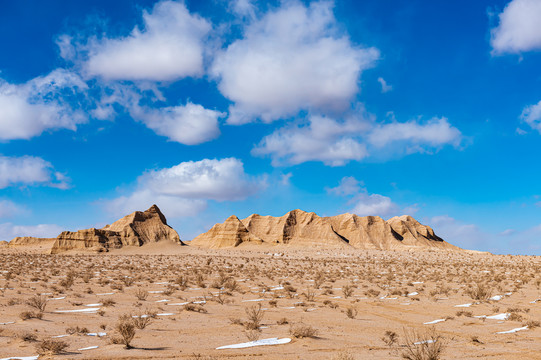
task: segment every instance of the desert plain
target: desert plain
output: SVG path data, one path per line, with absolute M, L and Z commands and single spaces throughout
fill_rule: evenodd
M 63 350 L 51 358 L 64 359 L 392 359 L 418 355 L 424 351 L 435 351 L 440 359 L 541 359 L 541 293 L 540 258 L 530 256 L 509 256 L 438 250 L 416 251 L 393 251 L 342 249 L 292 249 L 272 247 L 248 246 L 231 249 L 202 249 L 168 243 L 154 243 L 96 254 L 67 253 L 58 255 L 40 254 L 40 249 L 27 247 L 23 250 L 4 246 L 0 258 L 0 358 L 39 356 L 46 359 L 49 343 L 62 343 Z M 268 338 L 291 339 L 289 343 L 234 349 L 216 349 L 220 347 Z M 121 323 L 134 325 L 128 349 L 121 335 Z

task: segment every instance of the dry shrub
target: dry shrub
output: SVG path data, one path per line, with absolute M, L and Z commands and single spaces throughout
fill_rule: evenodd
M 47 301 L 46 298 L 40 295 L 36 295 L 29 299 L 28 299 L 26 303 L 30 306 L 36 309 L 40 312 L 44 312 L 47 305 Z
M 297 323 L 299 324 L 291 325 L 289 331 L 292 336 L 296 338 L 314 338 L 318 335 L 318 330 L 311 326 L 304 323 Z
M 104 307 L 110 307 L 115 305 L 116 303 L 116 301 L 110 298 L 106 299 L 104 299 L 102 303 Z
M 475 286 L 465 290 L 465 293 L 469 296 L 474 300 L 483 301 L 488 301 L 490 298 L 492 294 L 492 289 L 491 289 L 485 284 L 477 283 Z
M 348 318 L 355 319 L 358 313 L 357 309 L 354 307 L 348 307 L 345 312 Z
M 37 347 L 37 351 L 40 356 L 57 355 L 63 353 L 68 346 L 66 342 L 60 340 L 54 339 L 44 339 L 39 343 Z
M 289 323 L 287 319 L 288 318 L 282 317 L 284 318 L 279 319 L 277 322 L 278 325 L 284 325 Z
M 535 320 L 528 320 L 527 322 L 523 324 L 523 326 L 527 326 L 531 329 L 536 328 L 541 326 L 541 323 L 539 321 Z
M 246 330 L 259 330 L 260 325 L 264 315 L 264 311 L 262 309 L 261 304 L 257 304 L 259 305 L 254 305 L 244 309 L 248 317 L 247 321 L 244 325 Z
M 120 318 L 115 327 L 115 329 L 120 337 L 114 340 L 120 340 L 119 344 L 120 343 L 125 345 L 126 349 L 132 348 L 131 343 L 135 335 L 136 329 L 135 331 L 135 326 L 132 321 L 126 320 L 124 316 L 124 318 Z
M 146 290 L 139 288 L 134 293 L 137 299 L 141 301 L 142 301 L 146 300 L 148 296 L 148 292 Z
M 80 328 L 79 326 L 74 326 L 76 327 L 71 326 L 73 327 L 69 327 L 66 329 L 66 333 L 70 335 L 77 334 L 85 334 L 89 333 L 89 330 L 85 327 Z
M 387 330 L 381 339 L 386 345 L 392 348 L 393 346 L 397 344 L 398 340 L 399 337 L 397 333 L 393 331 Z
M 40 312 L 24 311 L 19 314 L 19 316 L 24 322 L 24 320 L 28 320 L 34 318 L 38 319 L 42 319 L 43 315 L 44 314 Z
M 144 328 L 152 323 L 152 316 L 143 312 L 139 312 L 138 314 L 134 315 L 131 316 L 131 320 L 134 325 L 137 329 L 144 329 Z
M 349 285 L 344 285 L 342 288 L 342 292 L 344 296 L 346 299 L 348 298 L 353 294 L 354 290 L 353 286 Z
M 189 303 L 189 304 L 184 305 L 184 310 L 189 311 L 203 313 L 207 313 L 207 310 L 202 306 L 198 304 Z
M 442 337 L 438 334 L 434 328 L 431 328 L 422 332 L 419 332 L 414 329 L 410 330 L 404 329 L 404 342 L 403 347 L 404 349 L 401 355 L 403 359 L 412 360 L 436 360 L 440 359 L 445 346 Z

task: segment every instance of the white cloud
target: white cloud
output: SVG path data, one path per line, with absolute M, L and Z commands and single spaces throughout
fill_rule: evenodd
M 342 178 L 338 186 L 333 188 L 328 188 L 326 189 L 328 193 L 343 197 L 350 197 L 348 204 L 354 204 L 354 206 L 349 212 L 362 216 L 374 216 L 389 217 L 399 215 L 401 208 L 388 197 L 378 194 L 369 194 L 366 188 L 360 186 L 363 184 L 352 176 L 347 176 Z
M 299 110 L 341 111 L 348 108 L 352 99 L 358 92 L 359 77 L 362 71 L 372 66 L 379 56 L 379 51 L 374 48 L 363 49 L 352 45 L 347 35 L 340 33 L 332 11 L 332 2 L 312 2 L 308 8 L 296 1 L 285 1 L 280 8 L 270 11 L 260 19 L 251 23 L 245 27 L 243 38 L 234 42 L 217 54 L 211 70 L 212 74 L 218 78 L 218 87 L 222 94 L 235 103 L 230 108 L 229 124 L 241 124 L 251 122 L 258 118 L 265 122 L 271 121 L 296 114 Z
M 370 194 L 366 192 L 366 189 L 362 189 L 364 190 L 356 196 L 355 199 L 356 204 L 351 212 L 360 216 L 378 216 L 386 218 L 397 215 L 399 215 L 400 209 L 398 205 L 393 202 L 389 197 L 378 194 Z
M 393 88 L 391 85 L 387 84 L 387 82 L 381 77 L 380 77 L 377 79 L 381 86 L 381 91 L 382 93 L 386 93 L 392 90 Z
M 260 156 L 270 155 L 275 166 L 285 163 L 292 164 L 298 164 L 309 161 L 321 161 L 328 165 L 335 166 L 341 166 L 351 160 L 360 160 L 367 156 L 367 151 L 364 145 L 353 138 L 369 127 L 365 121 L 351 118 L 343 122 L 339 122 L 327 117 L 319 116 L 310 116 L 308 125 L 298 125 L 286 126 L 263 138 L 259 145 L 252 150 L 252 154 Z
M 80 111 L 71 107 L 77 105 L 77 94 L 80 90 L 84 90 L 88 87 L 77 75 L 65 70 L 56 70 L 45 76 L 35 78 L 23 84 L 11 84 L 0 79 L 0 140 L 27 139 L 39 135 L 46 130 L 62 128 L 76 130 L 76 125 L 87 121 L 87 117 Z
M 156 203 L 171 217 L 194 215 L 203 210 L 209 200 L 220 201 L 236 201 L 245 199 L 266 187 L 266 179 L 253 177 L 244 172 L 243 162 L 235 158 L 226 158 L 221 160 L 213 159 L 206 159 L 199 161 L 193 161 L 183 162 L 170 168 L 150 171 L 139 177 L 137 188 L 130 195 L 118 198 L 108 203 L 109 209 L 116 213 L 123 214 Z
M 541 1 L 537 0 L 512 0 L 499 15 L 499 25 L 491 30 L 491 44 L 493 48 L 493 54 L 514 53 L 519 53 L 528 51 L 541 49 L 541 33 L 540 29 L 541 13 Z
M 24 210 L 24 209 L 11 201 L 10 200 L 0 199 L 0 218 L 3 218 L 12 217 L 25 211 Z
M 429 220 L 429 224 L 440 237 L 452 244 L 465 249 L 480 250 L 489 251 L 492 246 L 493 251 L 500 244 L 490 244 L 491 236 L 483 231 L 475 224 L 466 224 L 447 215 L 443 215 L 433 217 Z
M 532 128 L 540 132 L 541 134 L 541 100 L 537 104 L 531 105 L 526 107 L 523 111 L 520 117 L 525 122 Z
M 142 107 L 137 106 L 132 108 L 131 113 L 133 117 L 142 121 L 151 129 L 160 135 L 165 136 L 169 139 L 187 145 L 193 145 L 202 143 L 213 139 L 219 136 L 220 132 L 218 122 L 219 118 L 225 116 L 225 114 L 217 111 L 206 109 L 202 106 L 188 102 L 185 106 L 179 106 L 158 108 Z
M 41 237 L 48 238 L 55 237 L 59 235 L 63 230 L 60 226 L 53 224 L 25 225 L 15 225 L 11 223 L 4 223 L 0 225 L 0 240 L 4 240 L 9 241 L 16 237 L 23 236 Z
M 0 155 L 0 189 L 19 184 L 38 185 L 42 185 L 64 189 L 69 188 L 68 179 L 63 174 L 54 171 L 52 164 L 39 157 L 26 156 L 18 157 L 9 157 Z
M 242 17 L 248 18 L 252 20 L 255 19 L 256 8 L 252 2 L 252 0 L 234 0 L 230 2 L 230 7 L 233 13 L 238 15 Z
M 401 123 L 395 121 L 391 123 L 378 125 L 373 117 L 366 113 L 363 109 L 359 109 L 357 113 L 359 118 L 350 117 L 343 121 L 321 116 L 308 116 L 308 124 L 298 124 L 288 125 L 263 138 L 259 144 L 252 150 L 252 154 L 260 156 L 271 156 L 273 166 L 292 165 L 310 161 L 321 161 L 327 165 L 334 166 L 343 166 L 349 161 L 359 161 L 371 155 L 381 157 L 395 153 L 399 155 L 419 152 L 424 153 L 437 150 L 448 143 L 458 148 L 463 138 L 461 132 L 450 124 L 446 118 L 434 118 L 423 124 L 416 121 Z
M 211 29 L 211 25 L 208 21 L 197 15 L 191 14 L 184 3 L 171 1 L 161 1 L 156 4 L 151 12 L 143 11 L 143 29 L 135 27 L 128 36 L 120 38 L 105 38 L 100 40 L 92 39 L 85 45 L 76 45 L 80 51 L 88 51 L 88 58 L 83 67 L 89 76 L 99 76 L 109 80 L 141 80 L 164 81 L 174 80 L 189 76 L 200 76 L 204 73 L 203 64 L 204 40 Z M 61 53 L 69 58 L 74 56 L 66 42 L 70 40 L 60 36 L 58 43 L 61 49 Z
M 377 148 L 381 148 L 387 146 L 392 143 L 403 142 L 407 145 L 406 153 L 417 152 L 422 152 L 428 147 L 436 148 L 446 144 L 450 144 L 456 147 L 459 146 L 462 139 L 462 134 L 458 129 L 454 127 L 444 118 L 433 118 L 424 125 L 415 121 L 411 121 L 403 123 L 395 122 L 379 125 L 374 128 L 369 136 L 369 142 Z
M 363 184 L 351 176 L 346 176 L 341 179 L 340 184 L 336 187 L 327 189 L 327 192 L 341 196 L 346 196 L 355 194 L 361 192 L 361 184 Z

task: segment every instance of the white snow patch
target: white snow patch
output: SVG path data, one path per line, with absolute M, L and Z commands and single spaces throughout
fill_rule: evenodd
M 4 358 L 0 359 L 1 360 L 37 360 L 39 356 L 40 355 L 35 355 L 37 356 L 20 357 L 12 357 Z
M 502 299 L 504 297 L 501 295 L 496 295 L 492 297 L 488 300 L 498 301 Z
M 434 324 L 446 321 L 446 319 L 439 319 L 435 320 L 428 322 L 422 323 L 425 325 Z
M 216 348 L 217 350 L 224 349 L 238 349 L 251 347 L 258 346 L 275 345 L 286 344 L 292 341 L 291 340 L 290 338 L 284 338 L 280 339 L 276 338 L 269 338 L 267 339 L 263 339 L 249 342 L 230 345 L 223 346 Z
M 91 307 L 95 307 L 103 305 L 102 303 L 95 303 L 93 304 L 87 304 L 84 306 Z
M 408 293 L 407 296 L 415 296 L 419 294 L 418 292 L 410 292 L 412 293 Z
M 506 320 L 509 318 L 510 314 L 511 313 L 502 313 L 500 314 L 488 316 L 484 315 L 479 316 L 475 316 L 473 317 L 479 318 L 483 318 L 495 320 Z
M 472 303 L 469 303 L 465 304 L 456 305 L 453 307 L 469 307 L 473 305 Z
M 99 347 L 100 346 L 92 346 L 83 348 L 76 349 L 79 351 L 83 351 L 95 349 Z
M 107 333 L 103 332 L 99 332 L 97 333 L 88 333 L 85 335 L 89 336 L 93 336 L 102 337 L 107 335 Z
M 266 299 L 251 299 L 247 300 L 243 300 L 242 302 L 256 302 L 263 301 Z
M 525 327 L 516 328 L 511 330 L 499 332 L 496 333 L 498 334 L 505 334 L 514 333 L 519 331 L 528 330 L 528 326 L 523 326 Z
M 86 313 L 96 312 L 101 309 L 99 308 L 90 308 L 86 309 L 82 309 L 64 310 L 59 310 L 53 311 L 56 313 L 79 313 L 77 312 Z

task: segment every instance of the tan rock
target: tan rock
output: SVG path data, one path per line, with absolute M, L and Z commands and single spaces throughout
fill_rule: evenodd
M 225 248 L 236 247 L 243 244 L 260 244 L 264 242 L 258 237 L 249 232 L 241 221 L 234 215 L 227 218 L 225 222 L 214 225 L 209 231 L 194 238 L 190 243 L 192 245 L 208 248 Z
M 165 217 L 156 205 L 154 205 L 144 212 L 137 211 L 101 229 L 94 228 L 75 231 L 65 231 L 53 239 L 28 237 L 19 237 L 12 240 L 9 244 L 10 247 L 25 246 L 31 246 L 49 244 L 50 253 L 55 254 L 73 250 L 107 251 L 110 249 L 116 249 L 126 246 L 141 246 L 148 243 L 154 243 L 163 241 L 170 242 L 175 244 L 184 245 L 180 239 L 177 232 L 168 225 Z
M 239 226 L 237 217 L 231 216 L 225 223 L 216 225 L 208 232 L 200 235 L 189 244 L 209 248 L 235 247 L 244 242 L 238 239 L 252 235 L 260 240 L 259 244 L 278 245 L 293 247 L 310 248 L 319 247 L 334 248 L 351 247 L 361 249 L 376 249 L 383 250 L 406 249 L 438 249 L 461 250 L 437 237 L 429 226 L 424 226 L 410 216 L 396 217 L 386 221 L 377 216 L 370 216 L 360 217 L 354 214 L 344 214 L 331 217 L 320 217 L 314 213 L 310 213 L 299 210 L 293 210 L 280 217 L 264 216 L 253 214 L 241 221 L 244 227 Z

